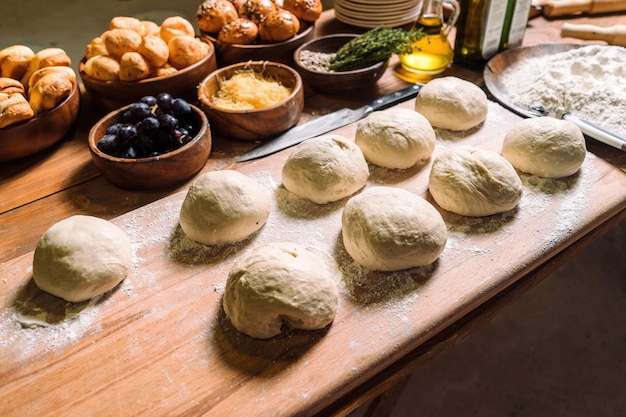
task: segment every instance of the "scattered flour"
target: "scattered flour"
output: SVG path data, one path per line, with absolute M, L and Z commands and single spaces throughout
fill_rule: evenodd
M 502 81 L 511 101 L 524 110 L 536 105 L 559 112 L 570 112 L 579 117 L 604 127 L 622 136 L 626 136 L 626 48 L 616 46 L 588 45 L 548 56 L 530 58 L 510 66 L 503 74 Z

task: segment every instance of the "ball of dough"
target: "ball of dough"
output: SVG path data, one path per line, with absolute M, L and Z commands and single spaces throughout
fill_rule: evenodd
M 234 265 L 228 275 L 223 300 L 224 310 L 235 328 L 251 337 L 265 339 L 280 334 L 283 323 L 295 329 L 320 329 L 332 322 L 335 316 L 338 304 L 338 288 L 329 269 L 319 256 L 294 243 L 276 242 L 257 246 L 250 251 Z
M 37 286 L 44 291 L 71 302 L 82 302 L 111 290 L 123 280 L 132 264 L 133 250 L 130 240 L 124 232 L 111 222 L 100 218 L 82 215 L 75 215 L 56 223 L 43 234 L 36 247 L 33 259 L 33 278 Z
M 572 175 L 578 171 L 582 165 L 587 154 L 585 139 L 579 128 L 573 122 L 547 117 L 525 119 L 515 124 L 506 134 L 503 142 L 502 155 L 518 170 L 543 177 L 552 178 L 560 178 Z
M 368 162 L 386 168 L 405 169 L 414 166 L 418 161 L 428 159 L 434 151 L 436 143 L 436 136 L 432 127 L 426 118 L 414 110 L 402 108 L 393 108 L 388 110 L 375 112 L 358 123 L 354 142 L 359 146 Z
M 429 177 L 429 190 L 438 205 L 444 209 L 454 213 L 466 216 L 486 216 L 508 211 L 517 206 L 523 194 L 522 183 L 513 166 L 498 153 L 469 146 L 461 146 L 445 150 L 435 157 Z
M 485 120 L 488 112 L 488 102 L 486 94 L 476 85 L 472 83 L 453 76 L 449 76 L 431 80 L 421 89 L 415 100 L 415 110 L 422 114 L 428 119 L 432 126 L 457 131 L 463 131 L 477 126 Z
M 348 201 L 342 214 L 342 233 L 344 246 L 352 258 L 359 264 L 374 270 L 393 271 L 428 265 L 434 262 L 444 249 L 447 239 L 447 228 L 442 216 L 432 205 L 418 195 L 403 189 L 383 186 L 368 189 Z
M 364 187 L 369 177 L 369 168 L 361 150 L 355 143 L 339 135 L 332 134 L 310 139 L 296 146 L 284 164 L 282 171 L 282 181 L 286 189 L 299 196 L 310 200 L 318 204 L 324 204 L 342 199 L 351 195 Z
M 244 239 L 261 228 L 266 222 L 271 211 L 272 203 L 269 191 L 249 177 L 239 172 L 231 170 L 207 172 L 196 179 L 190 187 L 183 202 L 179 216 L 181 228 L 190 239 L 205 244 L 211 245 L 236 242 Z

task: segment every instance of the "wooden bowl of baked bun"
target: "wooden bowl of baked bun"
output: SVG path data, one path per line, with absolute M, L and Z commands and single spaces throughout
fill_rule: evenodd
M 265 61 L 253 61 L 231 65 L 217 70 L 207 76 L 198 86 L 198 97 L 212 127 L 222 136 L 234 139 L 252 141 L 265 140 L 284 132 L 297 123 L 304 106 L 304 96 L 302 79 L 295 69 L 281 63 Z
M 364 68 L 346 71 L 329 71 L 326 66 L 319 63 L 326 60 L 318 56 L 328 56 L 335 53 L 348 42 L 359 36 L 354 34 L 335 34 L 320 37 L 303 44 L 294 53 L 295 67 L 301 75 L 305 84 L 320 92 L 328 94 L 340 94 L 374 86 L 382 76 L 388 66 L 389 60 L 383 61 Z
M 197 9 L 196 16 L 198 26 L 204 38 L 214 43 L 219 67 L 251 60 L 268 60 L 289 65 L 293 64 L 293 53 L 299 46 L 315 37 L 315 23 L 322 11 L 322 0 L 234 0 L 204 0 Z
M 215 49 L 212 43 L 203 40 L 195 34 L 195 29 L 191 22 L 180 16 L 167 17 L 159 26 L 154 22 L 127 16 L 119 16 L 112 19 L 108 29 L 89 43 L 86 47 L 86 52 L 78 67 L 80 77 L 88 94 L 100 108 L 110 111 L 139 100 L 144 96 L 168 92 L 174 96 L 191 100 L 195 97 L 197 84 L 209 73 L 217 68 Z
M 212 139 L 206 115 L 196 106 L 179 97 L 174 97 L 167 93 L 163 93 L 156 96 L 146 96 L 141 101 L 125 106 L 106 115 L 93 126 L 88 135 L 88 143 L 93 163 L 107 180 L 120 188 L 131 190 L 155 190 L 172 188 L 191 178 L 203 168 L 210 154 L 212 146 Z
M 71 67 L 71 59 L 61 48 L 45 48 L 36 52 L 24 45 L 13 45 L 0 51 L 0 162 L 12 161 L 32 155 L 50 147 L 65 137 L 75 123 L 80 108 L 80 94 L 75 73 Z

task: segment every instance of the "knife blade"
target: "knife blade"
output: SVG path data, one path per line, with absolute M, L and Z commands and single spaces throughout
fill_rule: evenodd
M 236 158 L 234 162 L 243 162 L 267 156 L 288 148 L 309 139 L 323 134 L 357 121 L 363 118 L 372 112 L 385 109 L 405 101 L 414 97 L 418 94 L 423 85 L 422 83 L 416 83 L 408 87 L 381 97 L 366 105 L 356 109 L 344 108 L 296 126 L 252 150 Z
M 572 113 L 566 112 L 559 113 L 555 111 L 545 109 L 540 106 L 534 106 L 529 109 L 530 116 L 546 116 L 570 121 L 577 125 L 582 132 L 583 133 L 591 138 L 620 150 L 626 151 L 626 138 L 623 137 L 602 127 L 596 125 L 578 117 Z

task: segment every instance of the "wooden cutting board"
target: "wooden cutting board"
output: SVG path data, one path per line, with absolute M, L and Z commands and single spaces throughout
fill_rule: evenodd
M 32 252 L 0 265 L 0 409 L 4 416 L 44 415 L 49 416 L 174 416 L 275 416 L 312 415 L 362 383 L 517 280 L 626 207 L 626 175 L 590 153 L 577 176 L 553 181 L 522 174 L 525 194 L 517 210 L 483 218 L 468 218 L 441 211 L 449 230 L 449 241 L 439 260 L 431 266 L 393 273 L 372 272 L 353 264 L 342 246 L 340 216 L 345 201 L 321 206 L 293 197 L 281 185 L 281 167 L 290 150 L 237 168 L 273 191 L 276 203 L 264 229 L 241 243 L 219 247 L 207 247 L 188 241 L 177 223 L 184 190 L 112 220 L 131 236 L 136 252 L 134 267 L 118 288 L 96 301 L 77 305 L 66 303 L 39 290 L 32 281 Z M 342 291 L 336 320 L 327 328 L 319 331 L 289 331 L 270 340 L 256 340 L 237 332 L 225 317 L 220 304 L 229 268 L 246 250 L 261 243 L 283 240 L 295 241 L 309 247 L 337 268 L 336 277 Z M 470 144 L 499 152 L 505 132 L 520 118 L 492 102 L 485 125 L 465 133 L 438 131 L 438 153 L 442 148 Z M 406 188 L 433 202 L 426 188 L 430 162 L 402 172 L 372 167 L 368 187 L 387 186 Z M 353 139 L 356 123 L 335 132 Z M 413 100 L 400 106 L 412 108 Z

